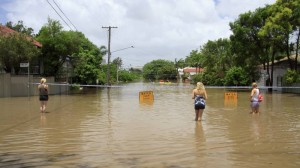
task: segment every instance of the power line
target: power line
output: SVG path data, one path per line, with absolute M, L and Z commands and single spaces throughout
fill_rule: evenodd
M 79 30 L 77 29 L 75 25 L 74 27 L 74 25 L 71 21 L 65 14 L 58 5 L 55 1 L 56 0 L 53 0 L 54 3 L 61 12 L 62 14 L 63 12 L 63 14 L 73 26 L 76 30 L 77 31 Z
M 73 30 L 69 25 L 61 16 L 57 11 L 51 4 L 48 0 L 47 1 L 48 3 L 52 8 L 59 16 L 71 30 Z

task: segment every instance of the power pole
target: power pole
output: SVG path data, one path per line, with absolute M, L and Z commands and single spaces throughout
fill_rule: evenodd
M 108 54 L 107 69 L 107 85 L 111 85 L 110 82 L 110 61 L 111 53 L 110 48 L 111 34 L 111 28 L 118 28 L 116 27 L 109 26 L 107 27 L 103 27 L 102 25 L 102 28 L 108 28 L 109 35 L 108 40 Z

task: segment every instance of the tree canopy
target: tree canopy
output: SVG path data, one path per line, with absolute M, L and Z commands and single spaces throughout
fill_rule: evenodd
M 160 59 L 158 60 L 154 60 L 144 65 L 143 70 L 143 76 L 145 80 L 151 80 L 149 81 L 158 80 L 176 80 L 177 73 L 176 71 L 175 64 L 171 61 L 169 61 Z

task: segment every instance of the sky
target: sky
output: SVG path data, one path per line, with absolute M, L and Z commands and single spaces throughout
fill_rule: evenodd
M 108 46 L 108 29 L 103 27 L 113 26 L 111 33 L 111 60 L 120 57 L 123 62 L 123 68 L 141 66 L 154 60 L 160 59 L 172 61 L 186 58 L 192 50 L 197 50 L 210 40 L 213 41 L 222 38 L 229 38 L 231 34 L 229 23 L 235 21 L 240 14 L 263 7 L 267 4 L 274 4 L 277 0 L 0 0 L 0 23 L 3 25 L 9 21 L 16 23 L 21 20 L 26 27 L 30 27 L 34 29 L 34 33 L 38 33 L 42 26 L 47 23 L 48 17 L 52 19 L 57 20 L 61 23 L 65 30 L 76 30 L 81 32 L 98 47 L 103 46 Z M 105 59 L 108 59 L 106 54 Z

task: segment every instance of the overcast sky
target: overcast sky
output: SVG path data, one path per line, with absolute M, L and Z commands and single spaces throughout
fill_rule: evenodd
M 97 46 L 108 45 L 108 31 L 102 26 L 116 26 L 112 30 L 111 42 L 112 60 L 118 57 L 122 58 L 125 69 L 131 66 L 142 66 L 147 63 L 157 59 L 161 59 L 173 61 L 176 59 L 185 59 L 192 50 L 196 50 L 209 40 L 215 40 L 221 38 L 228 38 L 231 33 L 229 27 L 229 23 L 234 21 L 240 14 L 249 11 L 253 11 L 259 7 L 263 7 L 267 4 L 273 4 L 277 0 L 0 0 L 0 23 L 4 24 L 9 21 L 16 23 L 20 20 L 24 21 L 24 26 L 33 28 L 36 34 L 47 22 L 47 18 L 58 20 L 63 26 L 65 30 L 77 30 L 81 32 Z M 123 49 L 132 46 L 134 46 L 134 48 Z M 55 11 L 55 10 L 61 15 L 59 16 Z M 121 49 L 125 50 L 113 52 Z M 59 9 L 56 4 L 61 8 Z M 56 9 L 54 10 L 51 5 Z

